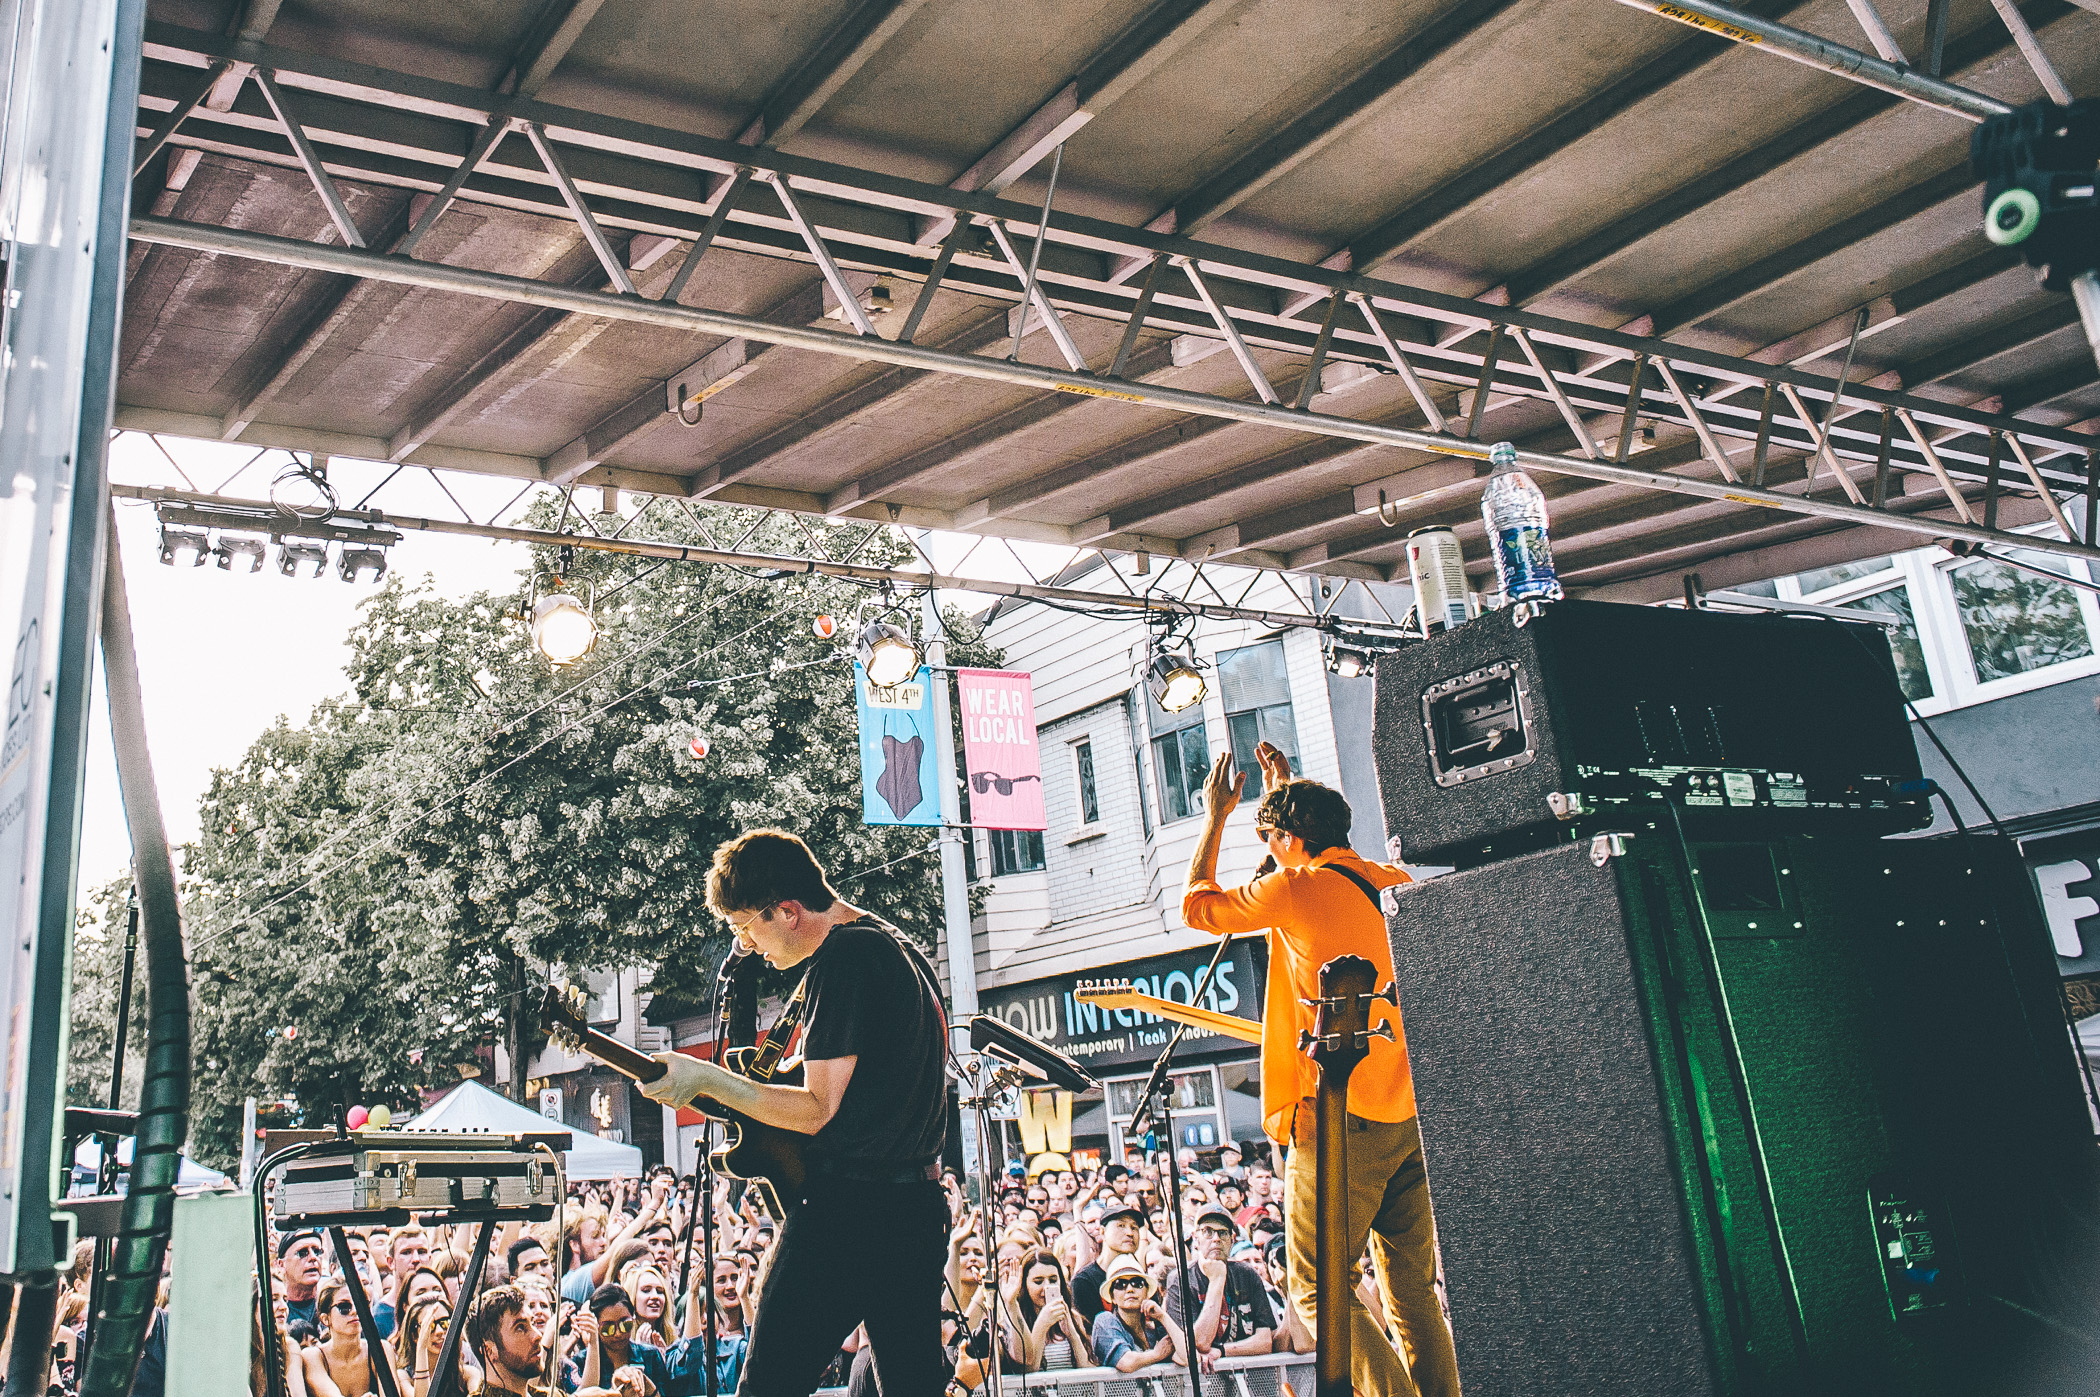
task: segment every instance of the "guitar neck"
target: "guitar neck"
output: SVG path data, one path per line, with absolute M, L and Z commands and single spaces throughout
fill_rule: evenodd
M 1262 1042 L 1262 1023 L 1180 1002 L 1128 991 L 1095 992 L 1081 990 L 1074 996 L 1081 1001 L 1111 1009 L 1121 1008 L 1145 1013 L 1248 1042 Z
M 579 1033 L 579 1045 L 584 1052 L 639 1083 L 651 1082 L 665 1075 L 665 1066 L 640 1051 L 595 1029 Z

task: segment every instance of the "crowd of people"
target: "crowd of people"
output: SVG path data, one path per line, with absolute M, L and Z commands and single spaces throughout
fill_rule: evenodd
M 1182 1152 L 1180 1196 L 1191 1304 L 1184 1306 L 1162 1163 L 1071 1169 L 1059 1155 L 1010 1165 L 990 1203 L 994 1255 L 985 1256 L 985 1214 L 954 1173 L 944 1176 L 950 1226 L 943 1335 L 957 1394 L 984 1388 L 997 1341 L 1005 1374 L 1102 1366 L 1128 1373 L 1161 1363 L 1212 1369 L 1219 1358 L 1312 1351 L 1312 1338 L 1285 1299 L 1282 1187 L 1260 1145 L 1251 1160 L 1233 1145 L 1206 1156 Z M 593 1397 L 699 1397 L 711 1360 L 718 1393 L 735 1393 L 778 1228 L 761 1191 L 738 1180 L 716 1180 L 711 1276 L 699 1234 L 687 1237 L 694 1181 L 659 1165 L 644 1179 L 572 1184 L 560 1223 L 500 1225 L 461 1323 L 456 1394 L 557 1392 Z M 348 1268 L 328 1235 L 314 1230 L 276 1233 L 271 1283 L 283 1391 L 290 1397 L 361 1397 L 382 1391 L 375 1365 L 390 1366 L 402 1397 L 428 1397 L 472 1261 L 475 1225 L 350 1229 Z M 845 1343 L 824 1383 L 858 1395 L 875 1391 L 864 1334 Z M 346 1272 L 355 1270 L 377 1332 L 377 1345 L 360 1322 Z M 260 1323 L 252 1352 L 252 1389 L 268 1392 Z M 707 1354 L 705 1286 L 716 1301 L 713 1355 Z

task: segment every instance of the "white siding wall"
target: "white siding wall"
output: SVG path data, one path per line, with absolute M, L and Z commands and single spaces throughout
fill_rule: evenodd
M 1178 907 L 1201 817 L 1164 822 L 1138 672 L 1149 634 L 1142 624 L 1093 618 L 1030 604 L 1005 608 L 988 636 L 1005 651 L 1007 667 L 1032 673 L 1048 820 L 1044 872 L 993 878 L 985 912 L 976 922 L 978 983 L 987 989 L 1164 953 L 1210 940 L 1183 927 Z M 1298 628 L 1281 636 L 1304 775 L 1338 786 L 1340 770 L 1319 635 Z M 1251 799 L 1227 826 L 1219 867 L 1225 879 L 1245 878 L 1264 853 L 1252 834 Z M 1198 656 L 1210 663 L 1218 652 L 1277 637 L 1254 623 L 1202 621 L 1193 631 Z M 1083 738 L 1092 742 L 1100 819 L 1091 827 L 1080 824 L 1076 765 L 1070 746 Z M 1229 748 L 1222 698 L 1214 674 L 1203 704 L 1204 731 L 1212 758 Z M 1295 610 L 1285 583 L 1271 576 L 1243 604 Z M 980 840 L 979 875 L 988 874 L 987 849 Z

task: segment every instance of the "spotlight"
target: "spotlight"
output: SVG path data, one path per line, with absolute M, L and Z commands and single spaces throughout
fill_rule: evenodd
M 1327 659 L 1329 669 L 1341 678 L 1352 679 L 1370 674 L 1374 667 L 1373 657 L 1368 651 L 1340 644 L 1334 644 L 1329 648 Z
M 856 656 L 867 674 L 868 682 L 878 688 L 893 688 L 911 679 L 917 672 L 920 665 L 919 651 L 906 630 L 892 623 L 877 621 L 868 624 L 861 632 L 856 645 Z
M 1178 712 L 1200 702 L 1207 694 L 1207 684 L 1200 672 L 1200 665 L 1184 643 L 1169 648 L 1164 641 L 1155 651 L 1147 667 L 1147 686 L 1156 704 L 1167 713 Z
M 221 570 L 230 570 L 236 556 L 249 558 L 250 564 L 247 570 L 251 574 L 262 570 L 266 553 L 266 546 L 262 540 L 250 538 L 229 538 L 222 535 L 216 551 L 217 565 Z
M 160 561 L 165 565 L 173 566 L 178 553 L 187 552 L 192 554 L 192 567 L 204 566 L 212 551 L 209 535 L 204 532 L 164 526 L 161 531 Z
M 295 576 L 300 564 L 310 562 L 314 565 L 313 577 L 318 578 L 324 574 L 328 559 L 326 545 L 317 543 L 284 542 L 280 548 L 278 563 L 281 574 L 287 577 Z
M 590 652 L 597 637 L 597 627 L 590 614 L 576 597 L 567 593 L 556 592 L 541 597 L 533 609 L 530 631 L 534 646 L 556 666 L 574 663 Z
M 345 546 L 341 551 L 338 562 L 338 574 L 345 583 L 358 582 L 361 571 L 370 569 L 372 581 L 376 582 L 385 576 L 387 571 L 387 556 L 383 550 L 368 548 L 353 548 Z

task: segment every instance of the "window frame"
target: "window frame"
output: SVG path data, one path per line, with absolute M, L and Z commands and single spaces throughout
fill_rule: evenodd
M 1099 774 L 1091 732 L 1069 740 L 1068 745 L 1072 755 L 1074 778 L 1075 808 L 1078 816 L 1076 827 L 1083 830 L 1091 829 L 1101 823 Z
M 1949 556 L 1935 547 L 1890 554 L 1890 566 L 1879 572 L 1813 591 L 1802 590 L 1798 574 L 1774 579 L 1780 599 L 1809 601 L 1820 605 L 1841 605 L 1901 585 L 1907 586 L 1933 695 L 1915 702 L 1917 713 L 1929 717 L 2100 673 L 2100 596 L 2083 588 L 2073 588 L 2094 654 L 1994 680 L 1979 680 L 1953 580 L 1954 571 L 1979 560 Z M 2043 539 L 2061 537 L 2047 525 L 2011 531 Z
M 1047 845 L 1042 831 L 1028 830 L 1005 830 L 987 829 L 989 878 L 1016 877 L 1047 872 Z M 1014 841 L 1016 853 L 1015 864 L 1019 863 L 1020 843 L 1031 836 L 1035 839 L 1039 862 L 1031 867 L 1004 867 L 1000 843 L 1002 835 Z
M 1225 750 L 1233 752 L 1236 766 L 1251 773 L 1257 769 L 1252 763 L 1241 763 L 1233 741 L 1234 718 L 1251 715 L 1256 729 L 1256 743 L 1265 740 L 1261 735 L 1262 715 L 1280 709 L 1285 711 L 1290 728 L 1292 750 L 1288 754 L 1295 769 L 1303 769 L 1302 746 L 1296 723 L 1295 702 L 1296 696 L 1291 680 L 1291 654 L 1282 637 L 1274 637 L 1218 651 L 1214 661 L 1219 678 L 1219 701 L 1223 710 Z M 1238 709 L 1224 709 L 1224 672 L 1230 658 L 1242 652 L 1261 649 L 1273 646 L 1279 658 L 1285 697 L 1279 702 Z

